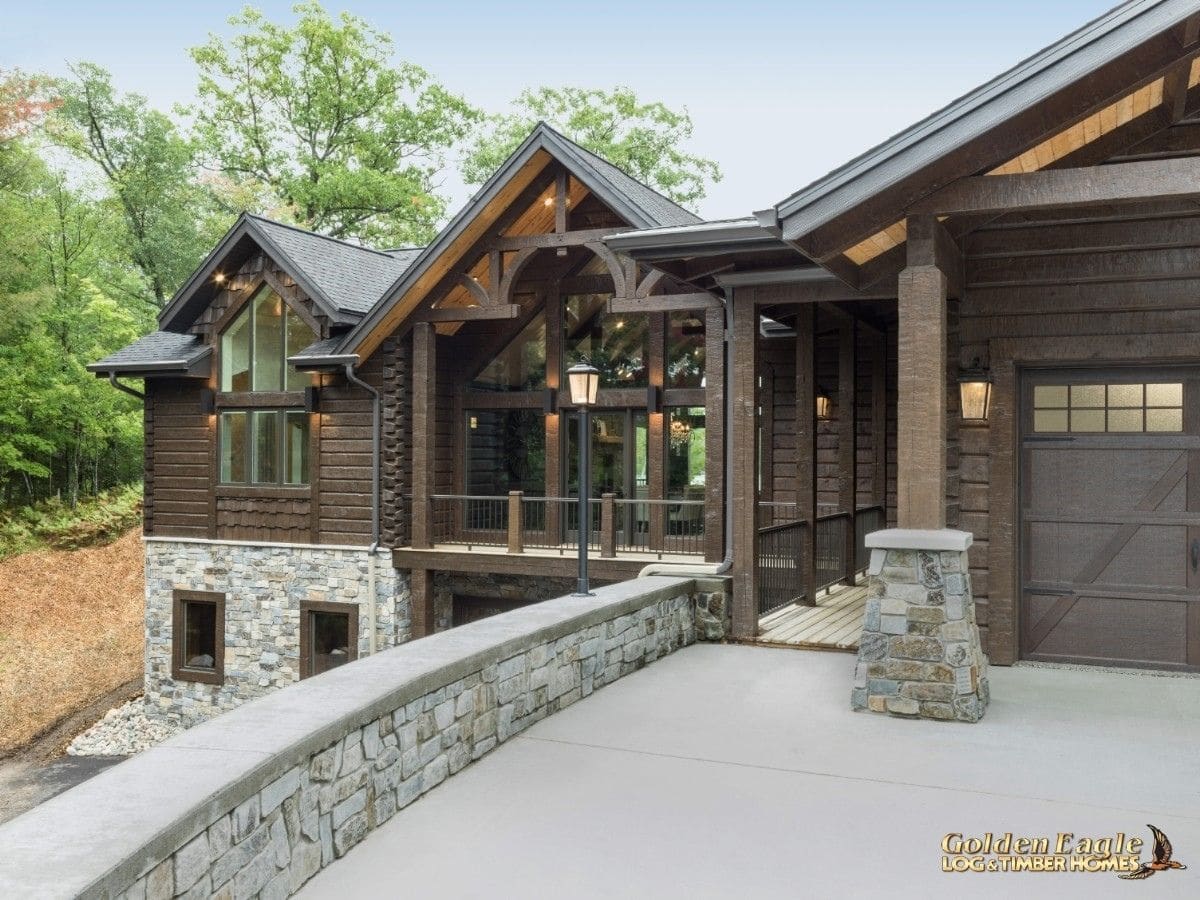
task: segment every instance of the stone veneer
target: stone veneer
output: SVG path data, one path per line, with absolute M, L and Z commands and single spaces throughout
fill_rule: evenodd
M 987 661 L 980 644 L 967 557 L 972 535 L 957 531 L 908 531 L 896 529 L 869 534 L 866 545 L 872 548 L 867 602 L 852 695 L 852 708 L 909 717 L 976 722 L 984 716 L 989 700 Z
M 149 538 L 145 542 L 146 580 L 146 642 L 145 697 L 147 713 L 186 727 L 268 692 L 299 680 L 299 651 L 300 601 L 305 600 L 359 605 L 359 656 L 367 656 L 370 646 L 370 618 L 368 604 L 368 548 Z M 173 591 L 177 589 L 212 591 L 225 594 L 224 680 L 221 685 L 179 680 L 172 677 Z M 376 552 L 376 649 L 386 649 L 410 639 L 411 599 L 407 576 L 393 569 L 389 551 Z
M 421 795 L 532 724 L 695 640 L 695 594 L 725 591 L 716 581 L 652 576 L 598 589 L 593 597 L 564 597 L 516 610 L 376 654 L 266 696 L 198 726 L 95 777 L 0 827 L 0 896 L 163 898 L 181 897 L 280 898 L 294 894 L 308 880 Z

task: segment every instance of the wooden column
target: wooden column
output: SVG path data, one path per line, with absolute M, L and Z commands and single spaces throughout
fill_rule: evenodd
M 946 380 L 947 350 L 947 277 L 941 269 L 910 240 L 908 266 L 900 273 L 898 287 L 898 352 L 897 514 L 899 528 L 922 529 L 946 528 L 945 474 L 947 397 Z
M 413 569 L 411 573 L 410 591 L 411 595 L 411 633 L 413 638 L 424 637 L 434 633 L 436 624 L 433 579 L 433 571 L 426 569 Z
M 647 496 L 652 499 L 667 499 L 666 457 L 667 453 L 665 426 L 666 408 L 648 414 L 647 441 Z M 659 388 L 660 396 L 664 385 L 665 355 L 665 313 L 652 313 L 647 316 L 649 320 L 648 339 L 649 351 L 647 360 L 650 385 Z M 667 517 L 667 506 L 660 504 L 650 504 L 648 508 L 651 550 L 662 550 L 665 546 L 665 525 Z M 634 436 L 630 435 L 631 443 Z
M 558 393 L 561 401 L 561 375 L 563 368 L 563 310 L 559 284 L 556 279 L 541 297 L 546 318 L 546 379 L 548 388 Z M 564 481 L 562 472 L 565 450 L 565 416 L 556 409 L 545 417 L 545 497 L 556 498 L 561 496 Z M 556 541 L 561 539 L 561 503 L 548 502 L 545 511 L 545 526 L 548 540 Z
M 817 513 L 816 504 L 816 449 L 817 445 L 815 345 L 815 304 L 805 304 L 798 308 L 795 326 L 796 334 L 795 357 L 796 447 L 796 477 L 795 492 L 798 518 L 805 520 L 808 524 L 801 534 L 801 552 L 799 562 L 799 589 L 806 605 L 815 605 L 815 522 Z
M 436 390 L 436 335 L 433 325 L 426 321 L 414 325 L 413 338 L 413 462 L 412 506 L 413 510 L 412 543 L 414 548 L 427 549 L 433 545 L 432 496 L 436 488 L 435 474 L 437 401 Z
M 705 557 L 708 562 L 723 561 L 725 549 L 724 541 L 725 505 L 724 489 L 725 461 L 724 455 L 725 413 L 724 312 L 722 308 L 708 309 L 705 315 L 705 402 L 706 410 L 705 455 Z
M 873 464 L 872 501 L 884 507 L 886 516 L 887 494 L 887 340 L 885 333 L 879 335 L 872 345 L 871 423 Z
M 757 471 L 758 449 L 757 420 L 758 320 L 754 288 L 732 291 L 733 324 L 731 388 L 734 392 L 732 417 L 733 479 L 732 489 L 734 541 L 732 632 L 734 637 L 749 638 L 757 633 L 758 603 L 755 567 L 757 544 Z
M 846 582 L 852 583 L 854 579 L 856 543 L 855 539 L 857 436 L 857 383 L 856 358 L 857 324 L 852 318 L 841 323 L 839 330 L 838 408 L 839 511 L 849 514 L 844 533 L 844 555 Z

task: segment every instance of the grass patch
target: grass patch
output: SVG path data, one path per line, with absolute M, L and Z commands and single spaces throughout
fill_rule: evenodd
M 140 523 L 142 515 L 142 485 L 136 484 L 113 489 L 79 502 L 74 509 L 57 498 L 0 514 L 0 560 L 19 554 L 45 548 L 68 550 L 100 545 L 114 540 Z

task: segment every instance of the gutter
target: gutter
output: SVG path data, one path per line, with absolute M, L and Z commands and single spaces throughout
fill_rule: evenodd
M 118 381 L 119 373 L 111 370 L 108 374 L 108 382 L 115 388 L 120 391 L 143 401 L 145 400 L 145 394 L 134 389 Z
M 381 485 L 380 474 L 381 452 L 381 396 L 378 390 L 357 376 L 354 369 L 359 357 L 355 354 L 350 360 L 342 358 L 343 371 L 348 381 L 366 390 L 372 399 L 372 542 L 368 549 L 368 586 L 369 654 L 374 655 L 377 650 L 377 609 L 376 556 L 381 536 Z
M 733 408 L 733 392 L 730 388 L 730 367 L 732 359 L 731 341 L 732 323 L 732 305 L 734 301 L 734 290 L 730 289 L 721 301 L 724 315 L 723 350 L 723 359 L 726 387 L 724 394 L 725 405 L 724 414 L 725 419 L 723 432 L 724 470 L 723 496 L 725 513 L 724 534 L 725 552 L 722 561 L 714 564 L 668 563 L 653 563 L 643 568 L 639 573 L 639 578 L 651 575 L 708 576 L 723 576 L 731 571 L 733 563 L 733 506 L 730 500 L 733 475 L 732 432 Z

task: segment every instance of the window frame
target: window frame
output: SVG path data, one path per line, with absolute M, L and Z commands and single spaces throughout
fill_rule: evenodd
M 343 615 L 348 619 L 348 646 L 352 652 L 347 662 L 356 661 L 359 657 L 359 628 L 360 604 L 355 602 L 345 602 L 300 600 L 299 657 L 299 670 L 301 680 L 313 677 L 311 648 L 312 630 L 312 613 L 323 613 Z
M 294 353 L 287 346 L 287 311 L 302 319 L 318 341 L 325 336 L 325 329 L 303 305 L 292 302 L 281 284 L 268 273 L 264 273 L 238 291 L 239 296 L 212 326 L 216 386 L 212 478 L 217 496 L 246 495 L 292 497 L 309 497 L 317 477 L 319 424 L 305 408 L 305 390 L 287 390 L 290 365 L 286 359 Z M 225 333 L 245 314 L 253 317 L 253 302 L 264 289 L 272 291 L 284 305 L 282 390 L 247 391 L 222 391 L 222 346 Z M 277 480 L 268 482 L 253 481 L 252 422 L 247 420 L 246 439 L 245 481 L 224 481 L 222 449 L 224 413 L 276 413 L 278 421 Z M 308 418 L 308 463 L 303 484 L 287 482 L 287 432 L 288 416 L 298 412 Z M 248 368 L 248 380 L 252 386 L 254 369 L 253 350 L 255 343 L 252 327 L 250 339 L 251 353 Z
M 174 680 L 220 685 L 224 684 L 225 618 L 226 594 L 218 592 L 177 589 L 172 593 L 172 666 L 171 673 Z M 214 643 L 214 664 L 211 670 L 190 667 L 185 664 L 186 609 L 189 604 L 209 604 L 215 606 L 216 631 Z

